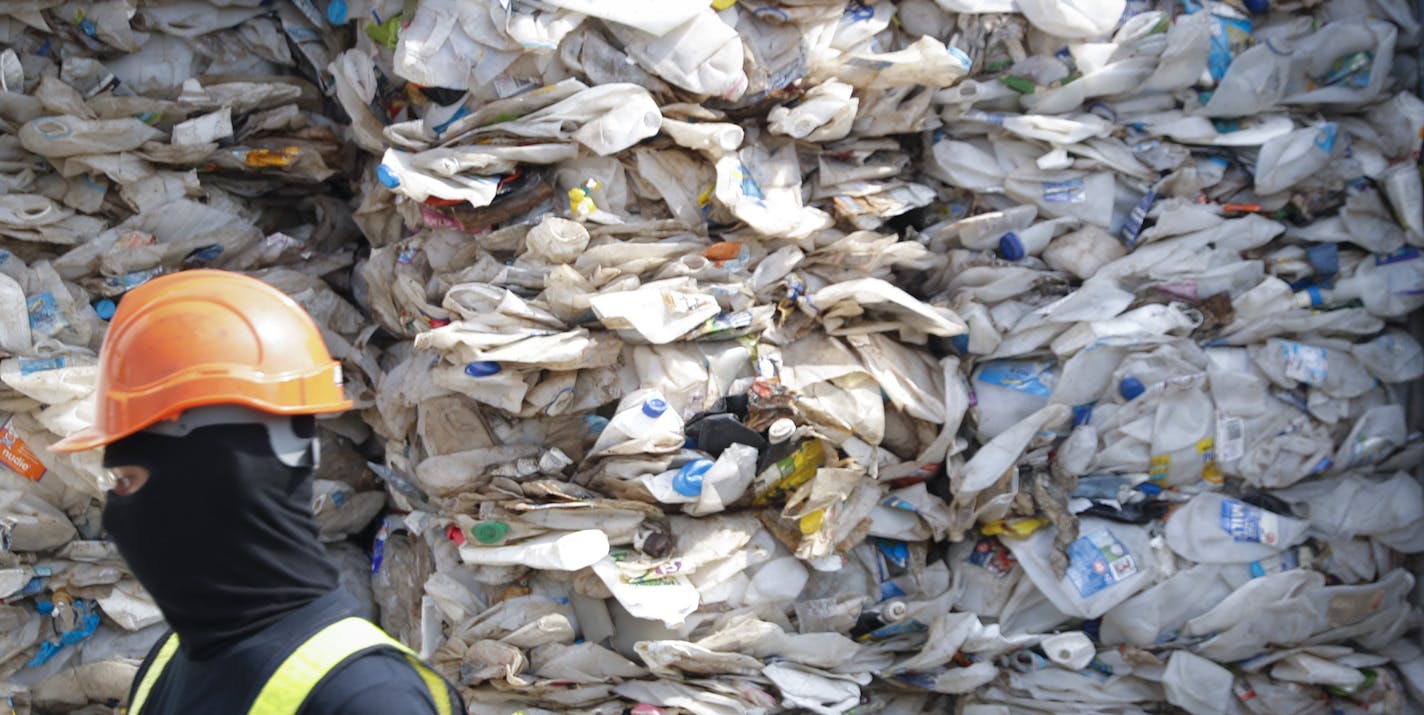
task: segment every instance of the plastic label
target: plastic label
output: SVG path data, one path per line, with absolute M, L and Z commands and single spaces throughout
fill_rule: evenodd
M 27 358 L 23 357 L 19 358 L 18 365 L 22 376 L 27 376 L 37 372 L 63 368 L 66 363 L 65 358 L 61 356 L 59 357 L 43 358 Z
M 1082 203 L 1086 201 L 1086 193 L 1083 179 L 1072 179 L 1065 181 L 1047 181 L 1041 182 L 1043 191 L 1043 199 L 1048 202 L 1059 203 Z
M 1320 126 L 1313 144 L 1327 154 L 1333 151 L 1338 135 L 1338 125 L 1332 122 Z
M 371 572 L 373 575 L 379 573 L 383 564 L 384 552 L 385 546 L 389 539 L 390 533 L 390 520 L 385 518 L 375 537 L 372 550 L 371 563 Z
M 1068 547 L 1070 561 L 1067 576 L 1082 597 L 1087 598 L 1137 573 L 1138 569 L 1135 559 L 1121 542 L 1108 529 L 1097 529 L 1079 538 Z
M 1234 58 L 1255 43 L 1251 33 L 1253 28 L 1250 19 L 1235 17 L 1226 17 L 1213 13 L 1214 22 L 1210 23 L 1210 48 L 1208 60 L 1208 68 L 1214 81 L 1220 82 L 1227 72 Z M 1200 4 L 1196 2 L 1183 3 L 1189 14 L 1202 10 Z
M 775 463 L 768 469 L 775 469 L 778 479 L 768 491 L 755 499 L 756 505 L 764 505 L 769 501 L 800 486 L 814 477 L 825 456 L 824 448 L 820 439 L 811 439 L 806 442 L 792 454 Z
M 50 292 L 46 291 L 30 299 L 28 304 L 29 320 L 32 331 L 47 337 L 51 337 L 63 330 L 68 324 L 61 312 L 54 297 Z
M 1375 256 L 1375 265 L 1380 266 L 1406 261 L 1418 258 L 1421 254 L 1417 248 L 1407 247 L 1390 254 L 1378 255 Z
M 739 163 L 732 173 L 732 181 L 736 183 L 743 197 L 750 199 L 760 206 L 765 207 L 765 195 L 752 175 L 744 164 Z
M 1202 461 L 1201 474 L 1203 481 L 1213 485 L 1220 485 L 1224 483 L 1224 478 L 1216 462 L 1215 437 L 1209 436 L 1199 441 L 1196 445 L 1196 450 Z
M 1222 502 L 1220 517 L 1221 529 L 1232 536 L 1233 540 L 1239 542 L 1254 542 L 1272 546 L 1279 543 L 1279 516 L 1273 513 L 1234 499 L 1227 499 Z
M 107 286 L 125 291 L 129 290 L 148 281 L 162 273 L 161 267 L 155 267 L 150 269 L 132 272 L 116 277 L 106 278 L 104 282 Z
M 1219 417 L 1217 421 L 1217 457 L 1223 462 L 1231 462 L 1241 458 L 1244 454 L 1245 441 L 1244 436 L 1244 420 L 1236 417 Z
M 1300 567 L 1300 557 L 1298 549 L 1289 549 L 1276 556 L 1249 563 L 1250 574 L 1255 578 L 1295 569 Z
M 1157 455 L 1150 458 L 1149 471 L 1149 476 L 1152 481 L 1164 481 L 1166 478 L 1170 469 L 1171 461 L 1170 455 Z
M 1372 74 L 1373 54 L 1368 51 L 1359 51 L 1338 57 L 1331 65 L 1328 73 L 1321 79 L 1320 84 L 1326 86 L 1340 85 L 1360 89 L 1368 88 Z
M 964 562 L 986 569 L 999 578 L 1005 577 L 1017 566 L 1017 562 L 1008 548 L 996 537 L 989 536 L 979 539 L 970 555 L 966 558 Z
M 978 380 L 984 383 L 997 385 L 1047 399 L 1051 392 L 1051 379 L 1046 381 L 1045 377 L 1053 365 L 1053 361 L 996 361 L 987 364 L 979 371 Z
M 1288 341 L 1281 341 L 1280 346 L 1285 359 L 1284 374 L 1291 379 L 1313 385 L 1318 385 L 1324 382 L 1328 373 L 1328 359 L 1326 349 Z
M 1149 190 L 1134 208 L 1120 231 L 1120 238 L 1129 247 L 1134 246 L 1142 230 L 1147 215 L 1159 195 L 1153 190 Z
M 32 481 L 39 481 L 48 470 L 39 459 L 12 428 L 13 417 L 7 419 L 0 427 L 0 463 L 21 476 Z

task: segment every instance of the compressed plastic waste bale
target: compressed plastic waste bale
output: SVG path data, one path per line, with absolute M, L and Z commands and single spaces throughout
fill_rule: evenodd
M 163 273 L 204 266 L 248 272 L 284 290 L 315 316 L 358 409 L 318 424 L 323 454 L 312 507 L 343 582 L 391 633 L 428 655 L 479 713 L 967 712 L 1406 712 L 1424 699 L 1416 588 L 1422 539 L 1419 310 L 1424 303 L 1424 181 L 1420 177 L 1419 21 L 1404 2 L 844 0 L 630 3 L 341 0 L 275 4 L 190 1 L 0 7 L 0 637 L 0 689 L 15 709 L 97 711 L 123 696 L 133 667 L 162 629 L 154 608 L 101 533 L 98 508 L 109 482 L 95 455 L 57 456 L 47 445 L 92 421 L 95 353 L 125 291 Z

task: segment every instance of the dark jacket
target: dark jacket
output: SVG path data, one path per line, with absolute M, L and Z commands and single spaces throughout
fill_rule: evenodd
M 172 715 L 198 713 L 209 715 L 244 715 L 271 674 L 286 657 L 320 629 L 343 618 L 361 614 L 357 602 L 340 588 L 290 613 L 268 627 L 223 649 L 217 656 L 193 661 L 180 650 L 174 654 L 143 705 L 141 715 Z M 357 655 L 331 672 L 313 691 L 299 712 L 303 715 L 388 715 L 392 713 L 434 715 L 438 712 L 426 686 L 407 659 L 392 649 L 381 649 Z M 153 647 L 136 676 L 130 700 L 166 636 Z M 456 702 L 452 712 L 464 713 L 463 705 Z M 458 699 L 452 686 L 452 697 Z

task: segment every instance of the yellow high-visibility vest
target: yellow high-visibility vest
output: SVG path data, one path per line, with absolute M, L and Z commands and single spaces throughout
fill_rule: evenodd
M 422 679 L 430 693 L 440 715 L 453 715 L 451 693 L 444 679 L 421 660 L 415 652 L 367 620 L 356 617 L 349 617 L 326 626 L 302 644 L 285 659 L 264 685 L 248 711 L 248 715 L 295 715 L 318 684 L 333 670 L 354 654 L 382 646 L 391 647 L 402 653 Z M 176 634 L 171 634 L 163 644 L 140 682 L 127 711 L 127 715 L 139 715 L 152 689 L 178 648 L 179 641 Z

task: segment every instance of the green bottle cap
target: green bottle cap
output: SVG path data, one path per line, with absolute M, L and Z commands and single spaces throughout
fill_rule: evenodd
M 484 521 L 475 525 L 473 529 L 473 534 L 476 540 L 483 544 L 494 544 L 503 540 L 509 532 L 509 526 L 503 522 L 499 521 Z

